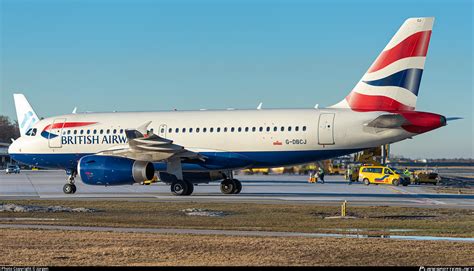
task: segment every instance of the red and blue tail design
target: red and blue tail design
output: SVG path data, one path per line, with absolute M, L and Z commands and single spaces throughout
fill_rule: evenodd
M 357 111 L 407 111 L 415 109 L 419 88 L 429 44 L 434 18 L 409 18 L 404 23 L 395 35 L 390 41 L 365 74 L 345 99 L 332 107 L 338 108 L 350 108 Z

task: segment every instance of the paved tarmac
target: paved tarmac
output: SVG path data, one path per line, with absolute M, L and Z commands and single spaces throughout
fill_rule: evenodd
M 373 185 L 366 186 L 361 183 L 354 183 L 350 185 L 340 176 L 326 176 L 326 184 L 318 183 L 312 184 L 307 182 L 307 176 L 293 175 L 236 175 L 235 177 L 242 181 L 243 187 L 241 194 L 237 195 L 224 195 L 220 191 L 218 182 L 196 186 L 193 195 L 180 197 L 171 195 L 168 185 L 158 183 L 147 186 L 142 185 L 114 186 L 105 187 L 85 185 L 78 178 L 76 182 L 77 192 L 73 195 L 66 195 L 61 191 L 66 179 L 64 171 L 46 171 L 23 171 L 19 174 L 13 174 L 7 175 L 3 172 L 0 173 L 0 200 L 11 199 L 57 199 L 80 200 L 98 200 L 102 199 L 113 200 L 168 201 L 188 201 L 253 202 L 282 203 L 295 202 L 313 204 L 338 205 L 346 199 L 351 205 L 360 206 L 393 206 L 463 208 L 474 209 L 474 195 L 442 194 L 433 193 L 429 185 L 411 185 L 407 186 Z

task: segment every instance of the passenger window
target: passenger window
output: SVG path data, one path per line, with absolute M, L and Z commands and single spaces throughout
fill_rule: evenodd
M 207 130 L 207 128 L 203 128 L 203 129 L 204 134 Z
M 217 127 L 216 131 L 219 132 L 220 132 L 220 127 Z
M 80 132 L 81 136 L 84 132 L 84 130 L 81 129 Z
M 363 168 L 362 172 L 368 172 L 368 169 L 367 168 Z
M 284 131 L 284 127 L 282 125 L 281 129 L 282 133 Z
M 393 172 L 389 169 L 384 169 L 384 174 L 393 175 Z
M 233 132 L 234 132 L 235 128 L 233 127 L 232 126 L 230 131 Z
M 303 126 L 302 129 L 304 131 L 306 131 L 306 126 Z
M 196 133 L 199 133 L 200 129 L 201 128 L 196 128 Z
M 249 127 L 245 127 L 245 132 L 248 132 L 249 131 Z
M 193 132 L 193 128 L 189 128 L 189 133 L 192 133 Z
M 123 132 L 123 129 L 120 129 L 120 134 L 124 133 Z M 153 132 L 153 129 L 151 129 L 151 132 Z
M 296 132 L 299 131 L 299 126 L 296 126 L 295 129 Z
M 270 127 L 267 127 L 266 130 L 268 132 L 270 132 Z
M 373 171 L 374 169 L 374 173 L 382 173 L 382 168 L 374 168 Z
M 99 133 L 102 134 L 103 134 L 103 129 L 101 129 Z
M 224 127 L 224 132 L 227 132 L 227 127 Z
M 259 127 L 259 131 L 262 132 L 263 132 L 263 127 Z
M 241 132 L 242 130 L 242 128 L 240 127 L 238 127 L 238 132 Z
M 117 130 L 115 128 L 113 131 L 113 134 L 116 134 L 117 132 Z
M 252 132 L 256 132 L 256 127 L 252 127 Z
M 275 126 L 273 129 L 274 132 L 276 132 L 278 128 Z
M 211 127 L 209 132 L 213 133 L 212 132 L 215 130 L 213 129 L 215 128 Z
M 186 132 L 186 128 L 182 128 L 182 133 L 185 133 Z
M 77 134 L 77 130 L 74 130 L 73 134 L 76 135 Z
M 97 132 L 97 130 L 95 128 L 93 131 L 93 134 L 96 134 Z
M 71 130 L 68 130 L 67 133 L 69 136 L 71 134 Z
M 175 133 L 179 133 L 179 128 L 175 128 Z
M 110 129 L 107 129 L 107 132 L 105 133 L 110 134 Z
M 291 133 L 292 128 L 290 125 L 288 128 L 289 133 L 290 131 Z

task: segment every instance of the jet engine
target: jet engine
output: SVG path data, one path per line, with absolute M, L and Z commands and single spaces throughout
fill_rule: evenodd
M 89 155 L 81 158 L 78 163 L 77 171 L 83 182 L 90 185 L 123 185 L 127 184 L 140 183 L 146 180 L 150 180 L 153 178 L 155 171 L 153 164 L 151 162 L 143 161 L 138 161 L 121 157 L 95 155 Z

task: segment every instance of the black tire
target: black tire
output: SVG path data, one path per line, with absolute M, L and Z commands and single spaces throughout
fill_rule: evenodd
M 236 179 L 233 179 L 233 180 L 235 184 L 235 189 L 233 194 L 238 194 L 240 193 L 242 189 L 242 185 L 240 181 Z
M 192 194 L 194 190 L 194 186 L 193 183 L 189 182 L 187 182 L 187 190 L 186 190 L 184 195 L 190 195 Z
M 75 184 L 71 184 L 73 189 L 72 192 L 72 194 L 75 194 L 77 190 L 77 188 Z
M 398 179 L 394 179 L 393 181 L 392 179 L 392 185 L 397 186 L 399 186 L 400 182 Z
M 236 186 L 236 184 L 233 180 L 229 179 L 227 179 L 223 181 L 222 180 L 220 188 L 222 193 L 225 194 L 233 194 L 235 190 Z
M 186 193 L 188 190 L 188 183 L 182 180 L 175 180 L 171 185 L 171 192 L 175 195 L 179 196 L 186 195 Z
M 370 183 L 369 179 L 368 178 L 364 178 L 363 181 L 363 182 L 365 185 L 369 185 Z
M 63 192 L 66 194 L 71 194 L 75 193 L 72 191 L 75 191 L 75 185 L 67 183 L 67 185 L 66 183 L 63 187 Z

